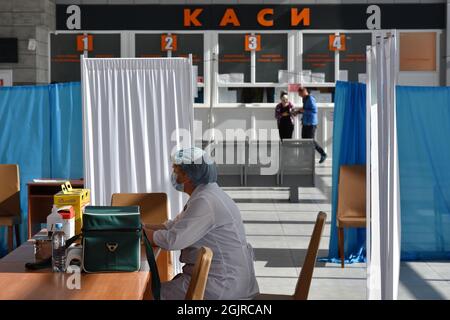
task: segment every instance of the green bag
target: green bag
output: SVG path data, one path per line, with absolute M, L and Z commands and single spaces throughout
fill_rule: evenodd
M 87 206 L 83 215 L 83 226 L 82 230 L 83 242 L 83 270 L 88 273 L 103 272 L 131 272 L 140 270 L 141 254 L 141 237 L 145 238 L 144 239 L 147 257 L 150 268 L 152 279 L 152 292 L 155 299 L 159 300 L 160 292 L 160 280 L 153 252 L 151 245 L 142 229 L 140 218 L 140 210 L 138 206 L 119 207 L 103 206 Z

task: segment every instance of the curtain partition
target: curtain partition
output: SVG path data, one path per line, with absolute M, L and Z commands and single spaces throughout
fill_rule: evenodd
M 84 158 L 86 186 L 91 189 L 92 197 L 91 202 L 95 205 L 110 205 L 112 193 L 125 192 L 167 192 L 170 198 L 172 218 L 182 210 L 181 193 L 174 190 L 170 181 L 171 167 L 170 156 L 179 146 L 190 146 L 193 108 L 193 99 L 191 85 L 191 66 L 188 60 L 183 58 L 163 59 L 95 59 L 85 58 L 82 65 L 83 75 Z M 180 205 L 174 205 L 177 198 Z
M 397 91 L 397 127 L 399 146 L 400 183 L 402 218 L 401 256 L 402 260 L 434 260 L 439 259 L 446 260 L 450 259 L 450 149 L 447 144 L 450 136 L 450 87 L 406 87 L 398 86 Z
M 83 176 L 83 165 L 81 123 L 81 92 L 79 83 L 58 84 L 33 86 L 0 87 L 0 163 L 18 164 L 20 172 L 21 192 L 21 211 L 22 222 L 20 230 L 22 242 L 27 238 L 27 214 L 28 210 L 27 193 L 27 183 L 36 178 L 49 178 L 78 179 Z M 0 257 L 6 253 L 6 232 L 0 228 Z
M 170 207 L 169 215 L 171 219 L 181 212 L 186 199 L 184 195 L 173 188 L 170 179 L 172 169 L 170 158 L 172 153 L 178 148 L 192 146 L 193 108 L 192 66 L 187 58 L 131 59 L 94 59 L 87 58 L 82 60 L 83 110 L 83 127 L 85 178 L 87 187 L 91 189 L 91 201 L 93 205 L 110 205 L 112 193 L 164 192 L 168 195 Z M 179 262 L 175 259 L 175 271 L 180 270 Z
M 329 257 L 321 260 L 336 263 L 340 263 L 340 258 L 338 254 L 338 240 L 336 224 L 336 219 L 338 199 L 338 192 L 339 170 L 341 165 L 348 164 L 366 164 L 366 158 L 366 84 L 337 81 L 336 86 L 333 126 L 332 191 L 332 213 L 329 248 Z M 345 263 L 365 262 L 366 256 L 365 244 L 366 242 L 366 230 L 361 228 L 345 228 L 345 235 L 344 249 L 345 253 Z
M 368 126 L 367 146 L 368 162 L 367 188 L 368 192 L 367 206 L 368 226 L 368 254 L 367 277 L 368 299 L 397 300 L 399 278 L 400 260 L 400 204 L 398 154 L 397 150 L 396 99 L 395 87 L 396 83 L 397 60 L 398 56 L 395 37 L 395 32 L 385 37 L 379 36 L 376 40 L 376 46 L 368 50 L 367 61 L 368 79 L 367 100 Z

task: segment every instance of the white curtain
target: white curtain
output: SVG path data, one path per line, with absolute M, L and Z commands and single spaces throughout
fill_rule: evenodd
M 368 177 L 367 181 L 368 197 L 367 207 L 368 215 L 368 257 L 367 276 L 368 298 L 373 299 L 393 300 L 397 299 L 399 278 L 400 260 L 400 203 L 398 175 L 395 88 L 397 81 L 397 52 L 396 35 L 394 31 L 386 37 L 379 35 L 376 41 L 376 45 L 368 50 L 367 59 L 368 82 L 367 91 L 367 114 L 368 126 L 367 145 Z
M 193 120 L 192 67 L 188 59 L 182 58 L 138 59 L 94 59 L 84 58 L 82 62 L 84 169 L 86 187 L 91 189 L 91 204 L 96 205 L 110 205 L 112 193 L 163 192 L 168 193 L 169 203 L 169 217 L 173 218 L 182 210 L 184 203 L 183 195 L 172 187 L 170 180 L 171 169 L 170 156 L 177 148 L 191 146 Z M 178 273 L 180 267 L 175 259 L 175 268 Z
M 367 104 L 366 117 L 366 131 L 367 147 L 366 164 L 367 172 L 366 176 L 367 208 L 367 224 L 366 232 L 367 240 L 367 280 L 368 294 L 367 298 L 371 300 L 381 299 L 381 283 L 379 230 L 380 226 L 378 193 L 379 189 L 378 152 L 378 140 L 377 93 L 376 48 L 369 45 L 367 53 L 367 87 L 366 100 Z
M 92 203 L 97 206 L 110 204 L 111 194 L 117 192 L 166 192 L 170 195 L 172 207 L 171 213 L 172 217 L 179 212 L 180 205 L 176 205 L 180 193 L 173 190 L 169 180 L 171 170 L 170 155 L 177 147 L 189 145 L 192 125 L 193 104 L 191 76 L 191 67 L 188 60 L 183 58 L 163 59 L 88 59 L 83 59 L 83 114 L 85 182 L 92 192 Z

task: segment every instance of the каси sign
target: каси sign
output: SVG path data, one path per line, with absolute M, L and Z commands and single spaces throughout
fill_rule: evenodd
M 313 29 L 446 29 L 445 15 L 446 9 L 445 3 L 431 3 L 429 4 L 353 4 L 331 5 L 205 5 L 57 5 L 56 17 L 57 30 L 268 30 Z

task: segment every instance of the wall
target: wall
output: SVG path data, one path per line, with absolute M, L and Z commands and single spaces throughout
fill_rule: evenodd
M 0 0 L 0 37 L 9 37 L 18 38 L 19 54 L 19 62 L 12 64 L 0 63 L 0 69 L 13 69 L 13 81 L 15 85 L 42 83 L 48 83 L 48 32 L 55 30 L 55 0 Z M 29 39 L 35 39 L 37 42 L 36 50 L 32 51 L 28 50 L 28 43 Z

